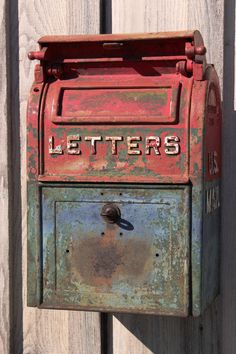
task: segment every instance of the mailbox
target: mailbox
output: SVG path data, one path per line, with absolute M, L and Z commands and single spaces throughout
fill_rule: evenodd
M 123 35 L 49 36 L 39 39 L 40 50 L 29 54 L 29 59 L 38 59 L 35 69 L 35 79 L 29 96 L 27 116 L 28 146 L 28 305 L 43 308 L 52 308 L 156 314 L 180 316 L 199 316 L 218 294 L 219 278 L 220 186 L 221 154 L 221 106 L 219 84 L 214 66 L 206 63 L 204 43 L 199 31 Z

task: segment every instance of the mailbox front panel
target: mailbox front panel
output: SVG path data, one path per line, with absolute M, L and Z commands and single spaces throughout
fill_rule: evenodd
M 83 188 L 43 187 L 41 192 L 42 214 L 42 232 L 41 239 L 42 249 L 43 285 L 41 291 L 43 307 L 57 306 L 69 308 L 92 309 L 102 309 L 106 311 L 119 311 L 170 314 L 184 316 L 188 314 L 188 299 L 189 233 L 189 187 L 184 187 L 164 188 L 166 187 L 133 189 L 121 188 Z M 102 206 L 112 202 L 121 210 L 121 220 L 116 224 L 106 223 L 101 216 Z
M 189 141 L 188 137 L 190 100 L 192 79 L 167 74 L 164 79 L 156 74 L 152 76 L 144 76 L 139 72 L 134 70 L 127 73 L 121 66 L 119 76 L 113 67 L 109 68 L 107 62 L 102 69 L 100 64 L 88 63 L 79 65 L 80 75 L 75 78 L 65 76 L 64 80 L 49 83 L 45 89 L 45 99 L 41 116 L 41 141 L 40 180 L 45 181 L 109 182 L 168 183 L 185 183 L 189 181 L 188 169 L 189 163 Z M 143 69 L 152 65 L 153 71 L 158 63 L 143 61 Z M 125 69 L 134 69 L 132 61 Z M 97 64 L 97 71 L 96 76 L 94 71 Z

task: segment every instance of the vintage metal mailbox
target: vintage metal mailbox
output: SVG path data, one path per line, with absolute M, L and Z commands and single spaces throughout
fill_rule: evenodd
M 40 50 L 29 54 L 29 58 L 41 61 L 35 67 L 35 78 L 29 98 L 28 111 L 28 306 L 103 311 L 144 313 L 181 316 L 199 315 L 218 293 L 219 275 L 220 184 L 221 154 L 221 108 L 218 78 L 213 66 L 206 63 L 205 54 L 206 50 L 199 31 L 187 32 L 120 35 L 70 36 L 50 36 L 39 39 Z

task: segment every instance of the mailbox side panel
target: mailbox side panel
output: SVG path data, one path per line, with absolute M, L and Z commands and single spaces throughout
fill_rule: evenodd
M 28 230 L 27 260 L 27 280 L 28 284 L 27 289 L 27 302 L 28 306 L 37 306 L 39 303 L 39 287 L 40 265 L 40 261 L 39 257 L 40 251 L 40 247 L 39 240 L 40 242 L 39 213 L 39 193 L 37 185 L 33 182 L 28 182 L 27 186 L 28 206 L 27 224 Z
M 38 178 L 39 168 L 39 121 L 41 102 L 43 99 L 45 85 L 42 80 L 38 80 L 41 70 L 39 65 L 36 65 L 35 72 L 35 81 L 32 86 L 29 97 L 27 111 L 27 226 L 28 230 L 27 247 L 27 302 L 28 306 L 35 306 L 39 305 L 40 275 L 40 214 Z
M 221 166 L 221 119 L 222 115 L 221 108 L 221 101 L 219 83 L 215 70 L 210 66 L 207 72 L 207 77 L 209 81 L 206 108 L 204 139 L 204 188 L 203 231 L 203 247 L 202 270 L 202 312 L 210 304 L 219 293 L 220 275 L 220 217 L 220 188 Z
M 209 65 L 206 75 L 206 80 L 202 81 L 195 81 L 193 86 L 190 119 L 190 145 L 191 149 L 190 166 L 190 173 L 192 185 L 192 226 L 191 249 L 191 264 L 192 272 L 191 276 L 192 292 L 192 314 L 198 317 L 213 300 L 219 292 L 219 256 L 220 234 L 220 176 L 221 154 L 221 140 L 220 136 L 221 122 L 221 107 L 218 79 L 214 69 Z
M 193 316 L 199 316 L 201 312 L 202 302 L 201 303 L 202 287 L 202 243 L 203 221 L 203 140 L 204 128 L 205 106 L 207 90 L 207 81 L 194 81 L 192 95 L 190 117 L 190 175 L 192 186 L 192 212 L 191 235 L 191 281 L 190 279 L 192 295 L 192 312 Z

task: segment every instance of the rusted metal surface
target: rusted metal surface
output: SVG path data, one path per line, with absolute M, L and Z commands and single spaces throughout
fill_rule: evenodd
M 188 39 L 196 41 L 203 43 L 200 32 L 196 30 L 194 31 L 189 31 L 167 32 L 145 33 L 119 34 L 115 34 L 91 35 L 73 35 L 67 36 L 69 35 L 53 36 L 45 36 L 39 39 L 38 43 L 42 45 L 49 43 L 63 43 L 86 42 L 109 42 L 124 41 L 126 42 L 135 40 L 136 41 L 143 40 L 147 40 L 154 39 L 152 40 L 160 39 L 164 39 L 165 41 L 169 39 L 176 39 L 181 38 Z
M 189 263 L 189 186 L 170 188 L 165 187 L 153 188 L 93 188 L 56 188 L 46 187 L 42 189 L 42 210 L 43 260 L 43 303 L 47 306 L 57 306 L 74 307 L 79 306 L 83 308 L 155 313 L 166 313 L 184 316 L 188 314 L 188 275 L 187 271 Z M 104 205 L 111 201 L 120 209 L 121 217 L 114 223 L 106 222 L 101 215 L 104 211 Z
M 218 284 L 221 147 L 220 137 L 221 123 L 221 112 L 218 80 L 213 66 L 206 64 L 204 43 L 198 31 L 186 32 L 124 35 L 45 37 L 40 40 L 40 51 L 29 53 L 30 59 L 40 59 L 35 69 L 35 80 L 30 95 L 28 107 L 28 123 L 29 234 L 29 305 L 45 307 L 139 312 L 186 316 L 190 314 L 199 315 L 218 293 Z
M 156 77 L 144 78 L 138 73 L 129 75 L 120 73 L 118 85 L 116 81 L 116 76 L 112 77 L 111 73 L 98 75 L 90 75 L 86 63 L 85 74 L 75 79 L 54 81 L 49 85 L 42 120 L 44 130 L 42 138 L 44 151 L 51 152 L 51 141 L 54 140 L 54 153 L 45 154 L 40 169 L 40 180 L 62 181 L 125 182 L 171 182 L 172 178 L 179 182 L 188 180 L 188 119 L 183 118 L 188 115 L 192 80 L 184 78 L 180 80 L 177 74 L 170 80 Z M 77 135 L 78 139 L 73 141 L 77 146 L 77 152 L 73 154 L 67 143 L 70 135 Z M 151 137 L 159 141 L 155 151 L 150 147 L 147 155 L 145 148 Z M 116 153 L 112 152 L 108 138 L 118 137 L 116 144 Z M 176 142 L 178 146 L 177 150 L 173 147 L 168 147 L 165 141 L 167 137 L 172 145 Z M 150 87 L 154 89 L 144 89 L 138 87 Z M 136 144 L 136 148 L 130 148 Z M 119 89 L 114 88 L 119 85 Z
M 216 296 L 219 291 L 219 256 L 220 234 L 220 206 L 218 201 L 218 206 L 208 214 L 207 209 L 207 191 L 212 184 L 220 189 L 221 159 L 221 103 L 218 78 L 213 66 L 208 66 L 205 79 L 204 81 L 195 81 L 192 93 L 190 117 L 191 122 L 190 139 L 191 154 L 190 163 L 190 167 L 191 181 L 193 185 L 192 190 L 192 231 L 191 235 L 192 259 L 192 295 L 193 307 L 192 311 L 195 316 L 199 315 L 202 311 Z M 218 164 L 219 170 L 216 174 L 210 175 L 209 152 L 216 151 L 219 157 Z M 214 87 L 215 95 L 214 103 L 215 109 L 211 108 L 212 104 L 209 92 L 211 87 Z M 212 120 L 214 116 L 214 123 Z

